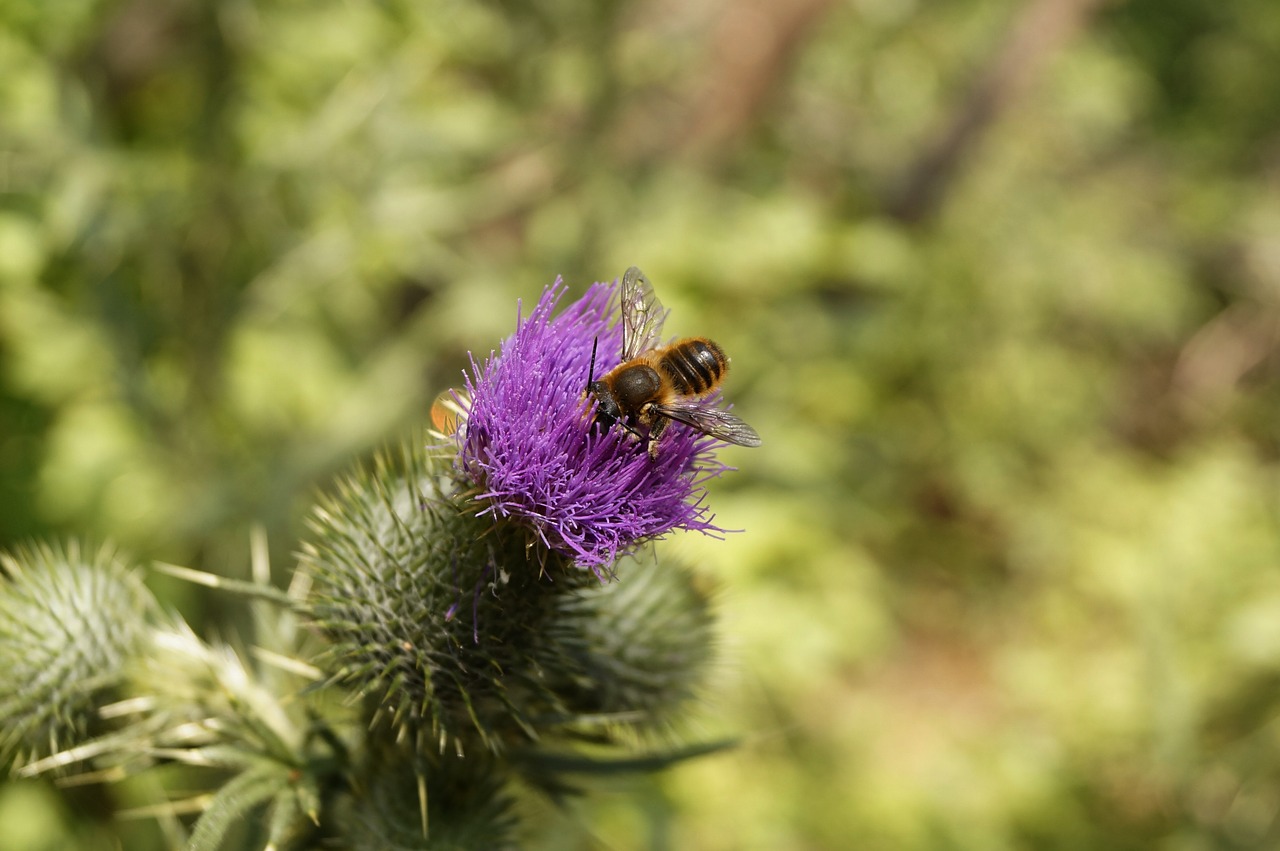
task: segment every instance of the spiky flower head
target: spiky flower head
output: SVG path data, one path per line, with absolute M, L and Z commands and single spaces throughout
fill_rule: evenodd
M 467 510 L 471 502 L 449 492 L 450 461 L 428 450 L 422 439 L 409 438 L 398 457 L 383 453 L 372 466 L 361 466 L 318 506 L 300 560 L 315 581 L 307 600 L 310 619 L 330 640 L 319 664 L 331 673 L 331 681 L 367 698 L 373 726 L 392 729 L 417 752 L 435 758 L 446 752 L 500 751 L 547 738 L 590 717 L 637 729 L 658 727 L 694 695 L 712 657 L 712 613 L 691 572 L 676 565 L 626 559 L 617 566 L 618 582 L 600 583 L 588 572 L 569 569 L 568 556 L 531 553 L 520 530 Z
M 615 317 L 616 286 L 598 283 L 556 315 L 564 290 L 557 281 L 482 369 L 474 364 L 463 391 L 454 397 L 461 423 L 438 422 L 454 443 L 429 447 L 420 436 L 355 472 L 318 506 L 301 562 L 315 582 L 307 601 L 310 620 L 330 641 L 321 663 L 333 682 L 364 698 L 374 727 L 388 726 L 422 754 L 507 751 L 573 727 L 587 717 L 627 718 L 636 728 L 659 722 L 692 694 L 710 656 L 710 613 L 687 574 L 678 571 L 606 584 L 620 557 L 677 528 L 717 533 L 705 504 L 705 482 L 725 469 L 712 457 L 713 439 L 678 424 L 667 430 L 656 458 L 624 429 L 598 427 L 586 392 L 594 348 L 599 372 L 619 363 L 623 333 Z
M 63 547 L 40 545 L 0 555 L 0 672 L 0 755 L 18 754 L 19 758 L 50 755 L 86 736 L 102 694 L 122 682 L 127 665 L 138 655 L 156 604 L 136 573 L 125 567 L 107 547 L 88 554 L 74 541 Z
M 712 439 L 677 424 L 666 432 L 658 458 L 650 457 L 644 445 L 617 427 L 606 430 L 592 426 L 593 410 L 586 393 L 594 350 L 597 377 L 619 364 L 623 334 L 615 315 L 616 284 L 594 284 L 583 297 L 553 316 L 565 290 L 558 278 L 482 369 L 473 362 L 462 401 L 465 412 L 463 427 L 458 430 L 460 475 L 476 490 L 481 514 L 514 521 L 528 528 L 542 545 L 603 576 L 616 559 L 642 543 L 679 529 L 720 533 L 705 503 L 705 482 L 727 469 L 714 460 Z
M 576 677 L 556 686 L 568 707 L 583 715 L 613 718 L 616 726 L 642 731 L 662 729 L 697 696 L 715 656 L 714 614 L 709 592 L 690 569 L 676 560 L 628 557 L 617 565 L 618 582 L 589 584 L 559 597 L 555 631 L 548 636 L 547 649 L 572 663 L 546 667 L 557 672 L 572 668 Z

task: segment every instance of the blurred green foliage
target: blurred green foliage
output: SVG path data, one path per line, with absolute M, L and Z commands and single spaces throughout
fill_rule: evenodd
M 673 312 L 667 331 L 713 335 L 735 358 L 727 396 L 765 438 L 765 448 L 724 452 L 742 470 L 717 483 L 712 499 L 729 540 L 672 540 L 720 586 L 726 661 L 701 730 L 745 736 L 742 748 L 585 801 L 560 848 L 1246 849 L 1280 841 L 1280 86 L 1280 5 L 1270 0 L 1013 0 L 699 3 L 201 0 L 5 0 L 0 14 L 0 544 L 71 531 L 113 539 L 137 555 L 243 576 L 249 522 L 265 524 L 285 565 L 304 510 L 338 467 L 423 417 L 432 397 L 515 326 L 515 307 L 562 273 L 575 291 L 639 263 Z M 28 785 L 0 787 L 7 836 L 65 822 L 67 804 Z M 70 826 L 60 836 L 96 848 L 91 828 Z

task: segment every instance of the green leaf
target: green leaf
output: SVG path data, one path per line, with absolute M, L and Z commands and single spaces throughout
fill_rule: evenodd
M 195 824 L 189 845 L 189 851 L 217 851 L 226 837 L 228 831 L 235 822 L 252 810 L 286 790 L 289 783 L 289 771 L 287 767 L 278 765 L 248 770 L 231 779 L 215 795 L 209 806 Z
M 318 782 L 315 776 L 310 774 L 304 774 L 293 783 L 291 788 L 276 797 L 274 808 L 269 821 L 268 848 L 277 848 L 285 846 L 292 840 L 297 837 L 309 826 L 317 822 L 320 804 L 320 791 Z
M 621 758 L 604 758 L 583 754 L 528 751 L 513 756 L 513 760 L 525 763 L 537 773 L 554 774 L 584 774 L 601 776 L 656 772 L 665 770 L 681 762 L 733 748 L 739 743 L 736 739 L 726 739 L 686 747 L 664 752 L 657 752 Z

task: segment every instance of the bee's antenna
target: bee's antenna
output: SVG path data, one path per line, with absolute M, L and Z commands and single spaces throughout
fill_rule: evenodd
M 590 391 L 591 386 L 594 382 L 594 365 L 598 342 L 598 336 L 593 341 L 593 347 L 591 357 L 589 370 L 588 391 Z

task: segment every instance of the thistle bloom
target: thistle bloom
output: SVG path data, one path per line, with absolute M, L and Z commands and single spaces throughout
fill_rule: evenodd
M 658 459 L 650 458 L 643 443 L 619 428 L 593 428 L 594 408 L 586 393 L 594 344 L 596 348 L 595 374 L 599 376 L 620 363 L 622 331 L 614 316 L 616 284 L 596 284 L 556 317 L 552 315 L 565 291 L 559 279 L 545 291 L 527 319 L 519 320 L 517 330 L 481 368 L 474 363 L 466 378 L 465 427 L 459 430 L 461 474 L 477 491 L 485 514 L 522 523 L 545 545 L 603 576 L 616 558 L 644 542 L 680 528 L 716 535 L 720 532 L 705 504 L 705 482 L 728 469 L 714 460 L 714 440 L 676 423 L 665 433 Z

